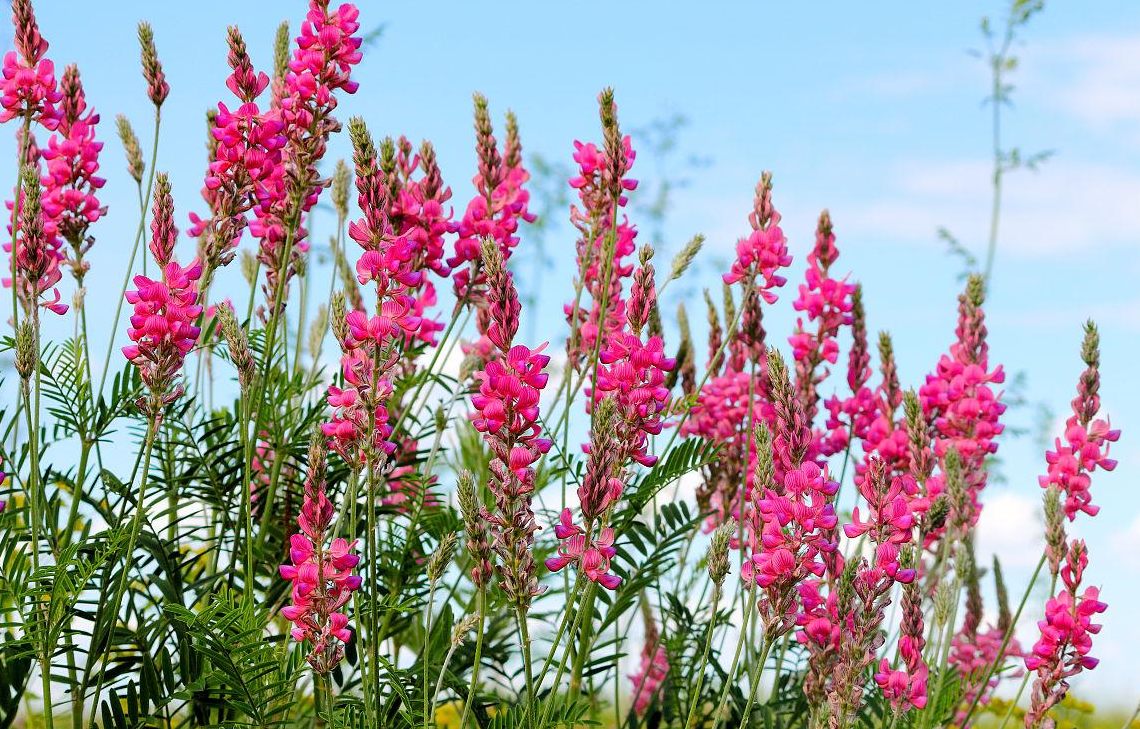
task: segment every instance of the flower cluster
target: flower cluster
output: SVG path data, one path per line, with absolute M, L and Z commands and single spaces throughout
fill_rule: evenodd
M 955 342 L 948 353 L 940 358 L 934 374 L 928 375 L 918 394 L 926 422 L 933 428 L 935 456 L 943 460 L 952 448 L 961 456 L 965 480 L 970 500 L 971 524 L 976 520 L 980 511 L 979 493 L 986 483 L 985 458 L 997 451 L 996 437 L 1005 429 L 999 420 L 1006 407 L 992 386 L 1004 382 L 1004 373 L 1000 365 L 990 371 L 988 364 L 988 350 L 982 305 L 986 286 L 980 275 L 970 277 L 966 290 L 959 298 L 959 314 Z M 936 495 L 941 487 L 937 480 L 928 484 L 928 495 Z
M 1092 474 L 1098 467 L 1109 472 L 1115 468 L 1116 461 L 1108 457 L 1110 444 L 1119 440 L 1120 430 L 1112 430 L 1107 420 L 1094 419 L 1100 409 L 1099 386 L 1099 336 L 1095 326 L 1088 322 L 1082 349 L 1082 358 L 1087 366 L 1078 383 L 1078 393 L 1072 402 L 1073 414 L 1067 419 L 1063 443 L 1061 438 L 1055 439 L 1055 449 L 1046 452 L 1047 474 L 1038 478 L 1042 488 L 1056 487 L 1065 495 L 1064 510 L 1069 519 L 1073 520 L 1079 511 L 1094 517 L 1100 509 L 1092 503 L 1090 488 Z
M 917 582 L 912 582 L 904 588 L 902 600 L 902 617 L 898 642 L 898 651 L 903 665 L 893 669 L 888 658 L 882 658 L 873 677 L 884 696 L 897 711 L 910 707 L 921 709 L 925 707 L 928 699 L 927 686 L 929 670 L 922 656 L 925 644 L 921 594 Z
M 95 139 L 95 128 L 100 116 L 88 108 L 77 67 L 71 64 L 65 69 L 61 82 L 62 96 L 59 107 L 59 123 L 42 154 L 48 172 L 44 178 L 43 210 L 51 221 L 50 231 L 70 244 L 74 257 L 68 261 L 77 280 L 81 282 L 89 264 L 83 261 L 83 255 L 93 243 L 87 237 L 87 229 L 106 212 L 95 194 L 106 181 L 96 175 L 99 169 L 99 153 L 103 145 Z
M 495 510 L 482 509 L 483 518 L 490 523 L 493 536 L 492 548 L 499 558 L 500 584 L 510 599 L 521 609 L 526 609 L 534 596 L 540 594 L 532 550 L 536 525 L 531 504 L 535 476 L 534 463 L 550 449 L 550 441 L 540 436 L 539 398 L 549 378 L 543 371 L 550 357 L 542 353 L 545 344 L 535 349 L 512 343 L 518 328 L 519 303 L 511 274 L 505 268 L 497 245 L 488 239 L 483 245 L 483 266 L 486 273 L 488 308 L 491 320 L 486 336 L 498 347 L 500 356 L 486 362 L 482 370 L 475 374 L 479 392 L 470 398 L 474 411 L 469 415 L 473 426 L 481 433 L 492 454 L 489 485 L 495 501 Z
M 126 299 L 134 308 L 127 334 L 134 344 L 122 348 L 124 356 L 140 369 L 141 376 L 151 395 L 149 401 L 139 404 L 154 417 L 163 407 L 181 396 L 184 387 L 177 383 L 186 356 L 196 344 L 200 331 L 196 321 L 203 308 L 197 302 L 196 282 L 201 274 L 201 264 L 196 260 L 186 267 L 181 267 L 173 257 L 177 233 L 173 220 L 173 201 L 169 183 L 164 173 L 156 177 L 149 249 L 161 271 L 162 278 L 156 281 L 141 275 L 134 278 L 136 290 L 126 292 Z
M 1066 695 L 1068 687 L 1067 680 L 1084 670 L 1095 668 L 1099 661 L 1090 655 L 1092 636 L 1099 632 L 1101 625 L 1092 622 L 1093 616 L 1106 610 L 1107 605 L 1099 600 L 1099 589 L 1089 586 L 1082 592 L 1078 592 L 1088 560 L 1084 541 L 1074 540 L 1070 546 L 1061 572 L 1064 588 L 1058 595 L 1049 599 L 1046 605 L 1044 619 L 1038 622 L 1041 635 L 1025 659 L 1026 669 L 1036 673 L 1031 702 L 1031 708 L 1025 719 L 1026 727 L 1035 727 L 1052 707 Z
M 328 399 L 334 417 L 321 427 L 331 441 L 329 445 L 350 463 L 358 465 L 383 453 L 392 454 L 397 446 L 388 439 L 393 431 L 389 422 L 388 402 L 392 389 L 390 374 L 399 358 L 398 347 L 419 330 L 421 318 L 415 314 L 415 304 L 409 290 L 420 284 L 424 274 L 414 268 L 413 251 L 408 237 L 393 237 L 385 211 L 383 176 L 372 140 L 363 122 L 355 118 L 348 124 L 354 147 L 358 201 L 363 217 L 350 225 L 349 234 L 364 250 L 356 265 L 357 277 L 361 284 L 374 283 L 377 294 L 377 314 L 370 316 L 362 310 L 348 311 L 337 325 L 342 349 L 341 368 L 346 387 L 329 386 Z
M 651 641 L 647 638 L 642 654 L 638 672 L 630 676 L 634 688 L 632 698 L 634 710 L 639 716 L 644 715 L 653 703 L 660 700 L 660 696 L 670 669 L 667 653 L 664 647 L 657 641 Z
M 4 54 L 2 69 L 3 82 L 0 91 L 0 123 L 16 118 L 24 118 L 28 123 L 36 122 L 48 129 L 54 129 L 58 123 L 58 110 L 54 107 L 63 98 L 56 86 L 53 61 L 45 57 L 49 44 L 40 34 L 30 0 L 13 0 L 14 49 Z
M 457 301 L 475 305 L 481 314 L 476 320 L 481 334 L 489 323 L 483 304 L 487 283 L 482 267 L 481 241 L 488 238 L 495 242 L 504 261 L 508 261 L 519 240 L 517 234 L 520 221 L 533 222 L 536 216 L 528 210 L 529 194 L 523 187 L 530 177 L 523 164 L 517 122 L 513 113 L 507 112 L 507 135 L 504 148 L 501 152 L 494 134 L 486 97 L 481 94 L 474 94 L 476 143 L 479 170 L 473 179 L 477 194 L 472 198 L 455 228 L 457 235 L 453 256 L 447 259 L 447 265 L 454 269 L 453 283 Z
M 829 415 L 826 425 L 827 432 L 822 441 L 820 451 L 835 454 L 855 441 L 866 443 L 873 424 L 880 414 L 875 392 L 867 385 L 872 375 L 866 328 L 865 314 L 862 302 L 862 288 L 857 284 L 852 293 L 851 325 L 852 343 L 848 358 L 847 381 L 851 396 L 841 399 L 835 394 L 824 403 Z
M 612 334 L 622 329 L 626 321 L 622 281 L 633 273 L 634 265 L 624 260 L 635 252 L 637 231 L 624 216 L 619 220 L 618 213 L 627 203 L 626 192 L 636 189 L 638 181 L 627 176 L 636 156 L 629 135 L 622 136 L 617 118 L 617 109 L 611 89 L 605 89 L 599 97 L 600 113 L 604 137 L 602 150 L 592 143 L 575 142 L 574 160 L 578 165 L 578 175 L 570 179 L 570 186 L 577 190 L 581 207 L 571 205 L 571 221 L 580 234 L 577 244 L 578 279 L 575 285 L 590 297 L 589 309 L 582 305 L 581 296 L 563 308 L 573 331 L 567 343 L 568 358 L 577 366 L 602 347 Z
M 68 307 L 60 302 L 60 294 L 55 285 L 63 278 L 60 267 L 63 257 L 60 238 L 50 234 L 42 202 L 40 182 L 36 167 L 25 165 L 21 175 L 22 184 L 20 199 L 19 212 L 19 220 L 14 222 L 15 229 L 12 242 L 4 244 L 4 249 L 11 254 L 12 278 L 5 277 L 4 286 L 16 286 L 16 294 L 25 313 L 30 316 L 39 306 L 61 315 L 65 313 Z M 51 298 L 46 300 L 41 299 L 50 292 Z
M 279 566 L 280 576 L 292 583 L 291 604 L 282 609 L 282 615 L 293 624 L 292 637 L 299 642 L 307 641 L 312 647 L 306 658 L 317 674 L 328 675 L 344 656 L 344 646 L 352 637 L 348 616 L 341 611 L 361 584 L 361 578 L 351 572 L 360 560 L 354 552 L 356 543 L 339 537 L 329 540 L 329 531 L 336 512 L 325 491 L 325 451 L 320 439 L 314 439 L 309 451 L 309 467 L 304 486 L 304 501 L 297 522 L 300 531 L 291 535 L 289 553 L 290 563 Z
M 792 305 L 795 310 L 803 313 L 808 321 L 817 323 L 816 332 L 808 332 L 803 317 L 797 318 L 795 333 L 789 337 L 795 363 L 795 380 L 797 395 L 810 422 L 814 418 L 819 398 L 817 387 L 827 377 L 828 370 L 817 371 L 823 363 L 836 364 L 839 350 L 837 336 L 841 326 L 852 324 L 853 295 L 856 287 L 844 280 L 830 277 L 830 268 L 839 257 L 829 213 L 825 210 L 820 214 L 813 251 L 809 254 L 805 282 L 799 286 L 799 295 Z M 839 449 L 829 447 L 831 443 L 824 441 L 820 450 L 827 456 Z

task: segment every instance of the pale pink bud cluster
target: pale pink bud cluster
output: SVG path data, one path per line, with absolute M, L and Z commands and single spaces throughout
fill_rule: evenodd
M 642 653 L 639 671 L 629 676 L 633 686 L 633 694 L 632 698 L 634 710 L 639 716 L 643 716 L 652 704 L 660 700 L 664 685 L 670 669 L 668 658 L 665 648 L 659 642 L 652 644 L 647 642 Z

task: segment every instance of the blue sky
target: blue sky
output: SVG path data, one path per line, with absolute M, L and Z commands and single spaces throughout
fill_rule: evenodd
M 595 96 L 604 85 L 614 85 L 626 129 L 678 112 L 690 120 L 679 136 L 678 157 L 706 158 L 677 197 L 660 247 L 669 253 L 696 231 L 708 235 L 707 260 L 729 257 L 734 240 L 746 231 L 752 191 L 762 169 L 771 169 L 799 277 L 819 209 L 830 208 L 842 253 L 839 266 L 864 283 L 870 329 L 892 331 L 904 381 L 916 385 L 951 341 L 960 264 L 946 254 L 934 231 L 944 225 L 980 255 L 989 212 L 989 116 L 979 103 L 988 85 L 987 71 L 968 51 L 979 47 L 978 18 L 1003 12 L 998 2 L 888 3 L 722 3 L 703 11 L 683 3 L 384 3 L 362 0 L 364 27 L 387 26 L 359 69 L 360 92 L 342 103 L 340 118 L 363 114 L 374 133 L 432 139 L 460 209 L 470 194 L 474 161 L 469 96 L 477 89 L 487 94 L 498 119 L 507 106 L 518 112 L 525 150 L 569 164 L 572 140 L 598 138 Z M 1054 157 L 1038 172 L 1009 176 L 1001 239 L 988 313 L 993 358 L 1012 373 L 1027 372 L 1027 397 L 1065 414 L 1081 365 L 1077 355 L 1083 319 L 1092 315 L 1102 327 L 1104 408 L 1123 431 L 1117 471 L 1093 482 L 1101 515 L 1074 528 L 1090 542 L 1090 580 L 1101 584 L 1110 607 L 1094 652 L 1104 660 L 1093 681 L 1078 679 L 1077 694 L 1134 703 L 1140 632 L 1129 605 L 1140 599 L 1140 392 L 1129 375 L 1140 352 L 1140 256 L 1140 4 L 1120 0 L 1056 4 L 1034 19 L 1021 46 L 1015 105 L 1006 115 L 1006 139 L 1026 151 L 1054 150 Z M 96 226 L 89 297 L 96 312 L 113 306 L 137 219 L 137 201 L 112 129 L 115 113 L 127 113 L 149 150 L 150 112 L 138 66 L 135 22 L 150 19 L 173 92 L 166 105 L 159 165 L 172 176 L 180 218 L 196 209 L 204 164 L 204 111 L 225 98 L 225 26 L 239 25 L 258 64 L 269 65 L 273 30 L 286 13 L 295 24 L 304 12 L 303 2 L 87 2 L 40 0 L 36 9 L 56 63 L 79 62 L 90 101 L 102 113 L 108 216 Z M 1040 445 L 1028 438 L 1006 439 L 1001 447 L 1008 484 L 989 488 L 979 549 L 1001 553 L 1016 591 L 1039 554 Z M 547 242 L 559 263 L 544 305 L 568 299 L 572 239 L 564 231 Z M 773 339 L 790 331 L 790 291 L 765 321 Z M 103 342 L 111 317 L 95 316 L 92 337 Z M 1040 603 L 1033 602 L 1022 639 L 1032 640 Z M 539 318 L 537 332 L 556 328 L 562 317 Z M 652 178 L 654 169 L 644 155 L 634 172 Z M 328 233 L 328 214 L 315 222 L 317 241 Z M 1010 412 L 1010 420 L 1030 425 L 1031 412 Z M 330 154 L 346 156 L 347 140 L 337 139 Z M 0 155 L 13 158 L 13 143 L 5 137 Z

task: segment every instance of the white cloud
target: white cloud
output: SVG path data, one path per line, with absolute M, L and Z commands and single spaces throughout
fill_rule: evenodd
M 1127 555 L 1135 555 L 1140 553 L 1140 514 L 1137 514 L 1128 527 L 1112 537 L 1112 544 L 1115 551 L 1120 554 Z M 1127 559 L 1122 562 L 1127 570 L 1134 572 L 1140 572 L 1140 564 L 1133 559 Z
M 1105 131 L 1117 129 L 1134 132 L 1140 142 L 1140 96 L 1135 92 L 1140 86 L 1140 35 L 1121 36 L 1103 35 L 1076 37 L 1050 46 L 1046 45 L 1035 52 L 1030 52 L 1032 62 L 1025 65 L 1030 68 L 1040 61 L 1043 73 L 1029 76 L 1030 82 L 1042 87 L 1043 95 L 1054 108 L 1076 117 L 1095 129 Z
M 1042 527 L 1038 515 L 1039 509 L 1037 501 L 1025 495 L 1005 491 L 988 498 L 977 525 L 978 554 L 997 554 L 1004 565 L 1011 567 L 1032 567 L 1040 556 Z
M 1140 173 L 1108 165 L 1071 161 L 1060 158 L 1050 161 L 1038 172 L 1016 172 L 1006 177 L 1000 232 L 1000 250 L 1028 257 L 1074 256 L 1098 248 L 1134 243 L 1140 226 Z M 991 163 L 984 161 L 951 162 L 914 160 L 898 164 L 890 174 L 881 199 L 842 206 L 845 229 L 864 238 L 930 244 L 938 227 L 945 226 L 972 250 L 980 251 L 987 236 L 989 207 L 991 198 Z

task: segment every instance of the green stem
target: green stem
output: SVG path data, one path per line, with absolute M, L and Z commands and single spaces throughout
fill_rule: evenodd
M 735 684 L 736 674 L 749 622 L 755 620 L 754 614 L 756 610 L 753 605 L 756 587 L 754 581 L 749 588 L 748 597 L 744 607 L 744 620 L 742 624 L 728 674 L 725 679 L 719 700 L 715 711 L 713 729 L 718 728 L 726 706 L 731 687 Z
M 751 681 L 750 694 L 743 713 L 741 714 L 742 726 L 748 725 L 751 709 L 755 702 L 758 695 L 760 680 L 772 643 L 776 636 L 765 636 L 764 644 L 760 653 Z
M 989 667 L 980 685 L 984 687 L 988 684 L 993 674 L 1004 658 L 1009 644 L 1013 637 L 1015 628 L 1026 605 L 1030 594 L 1046 561 L 1046 555 L 1043 553 L 1023 594 L 1016 611 L 1004 636 L 995 660 Z M 975 696 L 960 726 L 970 726 L 968 722 L 978 705 L 982 692 L 978 692 Z
M 486 587 L 480 587 L 477 594 L 478 614 L 476 641 L 471 678 L 467 696 L 464 704 L 464 708 L 459 720 L 458 729 L 463 729 L 476 693 L 481 662 L 484 637 L 485 619 Z
M 110 624 L 107 635 L 112 635 L 118 619 L 118 612 L 126 591 L 132 566 L 132 555 L 141 531 L 152 451 L 161 414 L 153 411 L 148 418 L 148 428 L 144 447 L 141 477 L 137 495 L 136 506 L 124 555 L 122 573 L 108 613 Z M 98 703 L 104 684 L 109 656 L 105 656 L 100 666 L 95 692 L 92 698 L 92 711 L 90 727 L 94 729 Z M 109 644 L 105 649 L 110 650 Z
M 690 728 L 695 726 L 697 707 L 700 701 L 700 694 L 703 684 L 704 675 L 711 647 L 713 633 L 716 625 L 717 609 L 721 591 L 720 586 L 714 587 L 710 612 L 711 616 L 710 622 L 707 632 L 697 674 L 696 686 L 691 693 L 692 697 L 685 727 Z
M 140 216 L 131 253 L 128 262 L 121 290 L 116 303 L 116 311 L 113 321 L 104 360 L 99 387 L 93 396 L 100 397 L 106 382 L 112 352 L 114 348 L 115 336 L 120 321 L 125 294 L 132 276 L 134 263 L 138 254 L 145 227 L 146 217 L 145 212 Z M 154 180 L 161 123 L 161 112 L 156 106 L 154 122 L 153 140 L 146 194 L 147 200 L 151 196 Z

